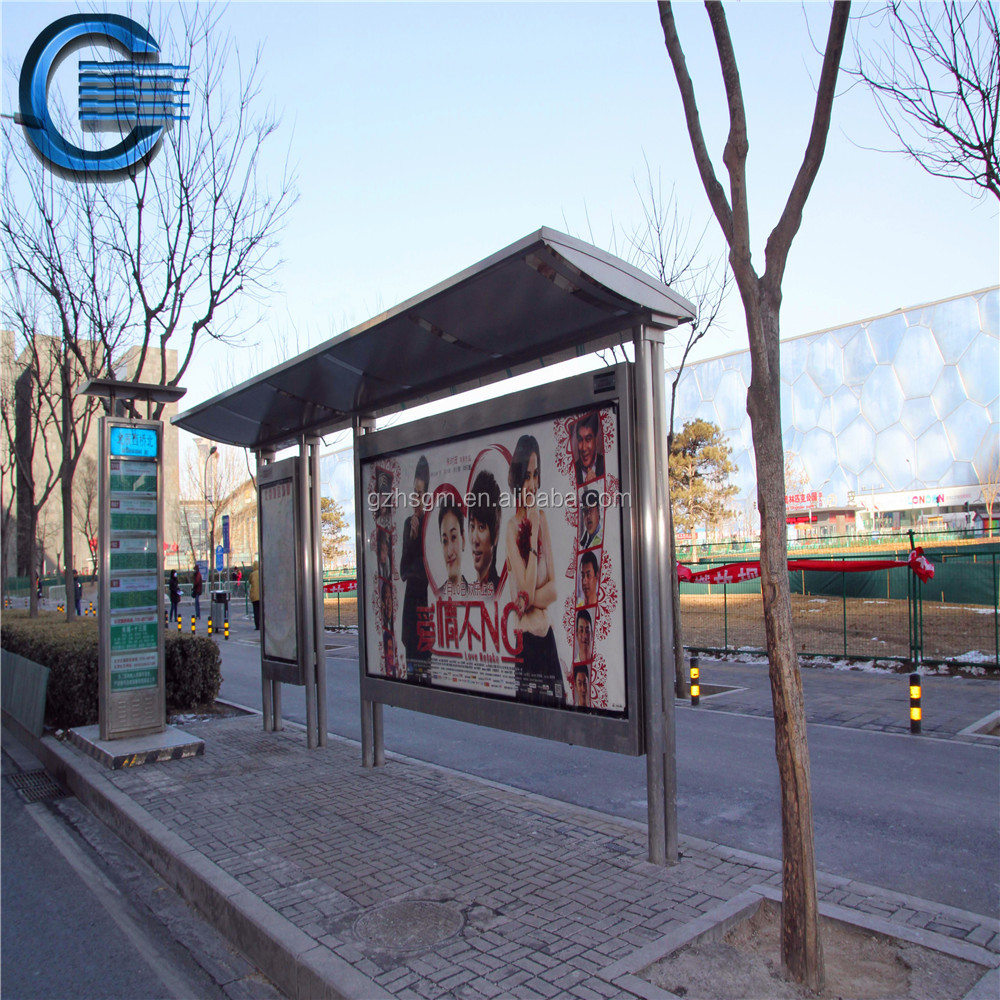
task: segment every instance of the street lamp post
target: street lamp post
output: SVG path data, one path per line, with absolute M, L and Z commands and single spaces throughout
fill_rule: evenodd
M 209 541 L 207 564 L 207 584 L 210 592 L 211 588 L 212 550 L 214 542 L 214 530 L 209 534 L 208 507 L 207 478 L 207 471 L 209 459 L 218 452 L 217 446 L 212 445 L 206 457 L 203 475 L 204 522 L 204 528 Z

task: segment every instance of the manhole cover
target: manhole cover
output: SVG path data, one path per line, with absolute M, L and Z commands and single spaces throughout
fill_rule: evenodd
M 361 940 L 376 947 L 394 951 L 414 951 L 427 949 L 451 938 L 461 930 L 463 925 L 463 915 L 444 904 L 423 899 L 390 903 L 380 906 L 360 917 L 354 925 L 354 931 Z
M 9 775 L 8 780 L 26 802 L 34 802 L 64 797 L 66 793 L 44 770 L 39 770 Z

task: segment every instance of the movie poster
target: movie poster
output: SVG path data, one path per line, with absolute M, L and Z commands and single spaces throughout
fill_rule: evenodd
M 622 715 L 627 713 L 623 598 L 622 506 L 630 501 L 620 490 L 617 405 L 605 405 L 364 461 L 363 466 L 367 674 L 374 676 L 575 711 Z
M 295 662 L 298 656 L 297 629 L 297 593 L 294 543 L 296 538 L 295 527 L 295 497 L 292 478 L 260 485 L 260 505 L 262 548 L 261 569 L 264 599 L 264 657 Z

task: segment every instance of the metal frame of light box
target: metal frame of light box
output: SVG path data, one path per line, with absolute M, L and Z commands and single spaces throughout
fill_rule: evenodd
M 364 497 L 358 489 L 356 499 L 359 589 L 359 661 L 361 700 L 385 704 L 503 730 L 635 756 L 645 753 L 643 695 L 640 671 L 637 537 L 639 517 L 630 504 L 621 504 L 622 588 L 627 712 L 621 716 L 607 716 L 532 705 L 367 675 L 365 567 L 369 557 L 364 540 Z M 423 447 L 443 444 L 492 431 L 511 433 L 526 423 L 598 405 L 617 403 L 621 492 L 634 496 L 635 477 L 633 365 L 627 362 L 394 427 L 355 436 L 356 461 L 360 479 L 360 465 Z

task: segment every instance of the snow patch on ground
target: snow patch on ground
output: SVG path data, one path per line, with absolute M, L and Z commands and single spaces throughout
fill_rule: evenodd
M 989 655 L 976 650 L 971 650 L 963 654 L 955 657 L 949 658 L 951 662 L 976 663 L 990 663 L 994 662 L 993 657 Z
M 994 608 L 986 606 L 964 606 L 944 604 L 940 606 L 944 610 L 952 610 L 982 614 L 994 615 L 996 611 Z
M 924 676 L 943 676 L 970 677 L 997 676 L 996 668 L 990 669 L 994 661 L 992 656 L 973 650 L 940 664 L 922 664 L 914 671 Z M 870 660 L 802 658 L 799 665 L 804 668 L 829 669 L 888 676 L 909 672 L 900 661 L 881 661 L 876 658 Z M 703 663 L 735 663 L 743 665 L 768 667 L 769 662 L 766 656 L 757 652 L 739 650 L 732 654 L 714 653 L 704 653 L 696 654 Z M 874 637 L 872 641 L 885 642 Z M 990 666 L 978 666 L 985 663 Z

